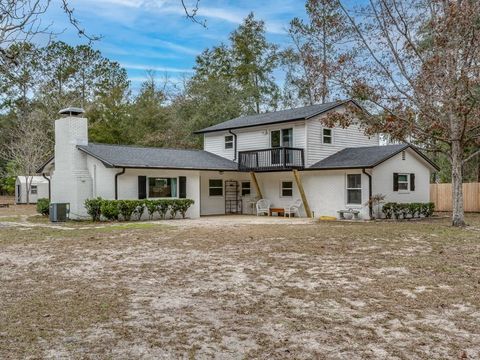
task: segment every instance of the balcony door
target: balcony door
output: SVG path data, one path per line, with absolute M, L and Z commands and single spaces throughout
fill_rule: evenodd
M 274 130 L 270 131 L 271 140 L 272 156 L 271 160 L 272 164 L 277 165 L 283 163 L 283 149 L 280 149 L 280 147 L 293 147 L 293 128 L 286 128 L 288 129 Z M 289 163 L 290 161 L 290 152 L 286 150 L 286 162 Z

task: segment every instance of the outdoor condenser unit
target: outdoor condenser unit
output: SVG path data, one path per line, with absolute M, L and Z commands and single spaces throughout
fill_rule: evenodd
M 51 222 L 63 222 L 67 220 L 69 215 L 70 209 L 70 204 L 68 203 L 51 203 L 49 209 L 49 217 Z

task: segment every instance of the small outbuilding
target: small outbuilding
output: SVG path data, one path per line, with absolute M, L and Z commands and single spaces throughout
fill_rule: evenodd
M 41 198 L 49 198 L 49 181 L 42 176 L 19 176 L 16 178 L 15 189 L 15 200 L 16 204 L 27 204 L 27 181 L 31 181 L 30 189 L 28 199 L 30 203 L 37 203 L 37 200 Z

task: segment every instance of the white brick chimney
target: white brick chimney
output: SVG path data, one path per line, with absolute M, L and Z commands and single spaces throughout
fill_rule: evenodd
M 92 179 L 87 167 L 87 155 L 77 149 L 77 145 L 88 145 L 88 122 L 86 118 L 82 117 L 83 109 L 70 107 L 60 111 L 61 118 L 55 121 L 55 168 L 52 178 L 52 186 L 51 203 L 70 203 L 70 218 L 77 219 L 87 216 L 84 206 L 84 201 L 88 198 L 92 197 Z

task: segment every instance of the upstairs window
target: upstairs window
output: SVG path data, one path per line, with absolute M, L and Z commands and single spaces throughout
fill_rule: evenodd
M 226 135 L 225 138 L 225 149 L 233 149 L 233 144 L 234 138 L 233 140 L 233 135 Z
M 209 196 L 219 196 L 219 197 L 223 196 L 223 180 L 221 179 L 209 179 Z
M 332 129 L 327 128 L 323 128 L 323 137 L 322 137 L 324 145 L 325 144 L 332 144 L 333 136 Z
M 361 174 L 347 174 L 347 204 L 356 205 L 360 205 L 361 203 L 362 198 L 361 193 L 362 190 L 361 185 Z

